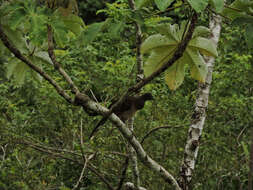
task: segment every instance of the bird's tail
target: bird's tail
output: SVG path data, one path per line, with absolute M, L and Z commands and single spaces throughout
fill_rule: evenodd
M 99 129 L 100 125 L 101 126 L 106 122 L 107 118 L 102 118 L 95 127 L 92 131 L 89 137 L 90 141 L 91 140 L 93 139 L 95 134 Z

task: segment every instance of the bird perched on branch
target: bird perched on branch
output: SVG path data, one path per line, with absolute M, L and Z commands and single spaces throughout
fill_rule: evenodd
M 151 93 L 146 93 L 140 96 L 130 96 L 126 97 L 125 101 L 123 102 L 113 109 L 113 113 L 114 113 L 124 122 L 133 117 L 136 112 L 144 107 L 146 101 L 151 100 L 153 100 L 153 97 Z M 107 117 L 105 117 L 100 120 L 91 133 L 89 139 L 91 139 L 97 131 L 98 131 L 99 127 L 105 123 L 107 119 Z M 114 102 L 108 107 L 110 108 L 116 102 Z

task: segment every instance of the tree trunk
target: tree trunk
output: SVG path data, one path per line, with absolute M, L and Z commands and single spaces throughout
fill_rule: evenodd
M 205 61 L 208 68 L 208 72 L 204 83 L 199 83 L 198 92 L 198 96 L 195 105 L 195 109 L 192 118 L 191 124 L 188 133 L 188 137 L 185 148 L 184 156 L 180 170 L 180 174 L 179 181 L 180 187 L 184 190 L 190 190 L 190 183 L 192 179 L 193 170 L 194 170 L 197 157 L 199 148 L 199 144 L 204 124 L 206 117 L 206 112 L 208 103 L 208 99 L 212 78 L 213 64 L 215 60 L 213 57 L 205 57 Z M 214 15 L 210 21 L 209 26 L 211 34 L 210 38 L 215 44 L 217 46 L 219 38 L 221 27 L 221 20 L 220 16 Z

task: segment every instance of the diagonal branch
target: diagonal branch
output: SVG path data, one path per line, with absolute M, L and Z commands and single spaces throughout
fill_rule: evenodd
M 137 92 L 139 90 L 155 78 L 161 74 L 170 67 L 179 59 L 182 57 L 185 50 L 188 44 L 192 37 L 198 17 L 197 13 L 195 12 L 194 12 L 192 17 L 190 25 L 187 33 L 182 41 L 178 46 L 174 54 L 170 60 L 166 63 L 159 69 L 149 76 L 150 77 L 145 78 L 141 81 L 132 87 L 131 86 L 128 90 L 129 93 Z
M 123 166 L 122 172 L 118 186 L 116 189 L 117 190 L 121 190 L 122 187 L 125 179 L 126 178 L 126 174 L 129 163 L 129 159 L 130 158 L 126 157 L 125 162 Z
M 66 101 L 70 103 L 74 103 L 73 102 L 70 96 L 57 84 L 55 80 L 54 80 L 45 72 L 39 67 L 33 64 L 28 58 L 21 54 L 21 53 L 17 48 L 13 46 L 8 38 L 4 32 L 3 29 L 2 25 L 0 23 L 0 38 L 5 46 L 19 59 L 22 61 L 33 70 L 40 74 L 43 78 L 49 82 Z
M 121 121 L 117 115 L 113 114 L 112 113 L 109 117 L 109 118 L 115 126 L 119 129 L 122 134 L 136 151 L 138 157 L 143 164 L 150 169 L 155 172 L 163 178 L 167 183 L 172 184 L 175 188 L 176 190 L 180 190 L 180 188 L 175 178 L 164 168 L 159 164 L 152 159 L 145 151 L 130 129 Z M 91 100 L 90 100 L 88 96 L 84 94 L 78 93 L 76 96 L 75 103 L 78 103 L 78 105 L 81 105 L 87 108 L 92 111 L 95 111 L 100 114 L 105 116 L 105 115 L 109 113 L 108 109 L 95 102 Z
M 59 72 L 64 78 L 70 86 L 70 87 L 72 91 L 72 93 L 77 94 L 75 93 L 79 92 L 78 88 L 77 87 L 74 83 L 70 77 L 61 66 L 59 62 L 56 59 L 56 57 L 54 53 L 54 48 L 53 35 L 53 31 L 51 26 L 49 24 L 48 26 L 48 52 L 49 56 L 51 59 L 54 65 L 55 69 L 59 71 Z
M 141 143 L 142 145 L 143 143 L 148 136 L 149 136 L 154 132 L 158 130 L 163 129 L 172 128 L 172 126 L 160 126 L 152 129 L 142 138 Z

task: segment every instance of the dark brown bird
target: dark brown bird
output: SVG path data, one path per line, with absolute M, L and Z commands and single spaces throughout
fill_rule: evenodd
M 113 113 L 114 113 L 124 122 L 125 122 L 132 117 L 133 117 L 136 112 L 144 107 L 146 101 L 149 100 L 153 100 L 153 97 L 151 93 L 146 93 L 140 96 L 130 96 L 126 97 L 126 100 L 119 105 L 113 109 Z M 105 123 L 107 119 L 107 117 L 105 117 L 100 120 L 91 133 L 89 138 L 90 140 L 97 131 L 98 131 L 99 127 Z M 114 103 L 113 103 L 108 107 L 110 108 Z

